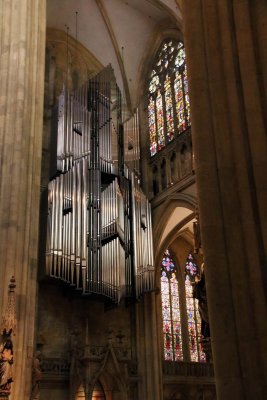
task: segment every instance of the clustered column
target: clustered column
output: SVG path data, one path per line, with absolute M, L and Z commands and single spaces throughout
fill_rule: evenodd
M 0 178 L 0 283 L 1 287 L 0 296 L 0 317 L 5 307 L 9 278 L 14 275 L 16 280 L 17 326 L 16 335 L 14 339 L 14 382 L 12 386 L 12 399 L 29 399 L 32 361 L 35 317 L 38 232 L 41 156 L 42 121 L 44 84 L 45 14 L 45 0 L 2 0 L 1 5 L 1 52 L 0 75 L 0 155 L 1 159 Z
M 266 276 L 267 218 L 267 152 L 266 119 L 267 69 L 267 3 L 263 0 L 250 1 L 246 0 L 223 1 L 219 0 L 187 0 L 182 2 L 189 80 L 190 97 L 192 113 L 193 142 L 195 154 L 202 238 L 205 258 L 208 297 L 215 373 L 218 399 L 250 400 L 267 398 L 267 343 Z

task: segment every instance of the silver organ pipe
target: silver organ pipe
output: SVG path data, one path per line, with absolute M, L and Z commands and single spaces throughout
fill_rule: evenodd
M 139 139 L 140 135 L 139 126 L 139 113 L 137 109 L 133 116 L 126 121 L 124 125 L 125 135 L 124 147 L 125 157 L 125 162 L 129 168 L 137 173 L 141 172 L 140 171 L 140 143 Z
M 113 69 L 109 66 L 72 94 L 68 93 L 64 87 L 59 99 L 57 113 L 57 172 L 49 184 L 47 238 L 47 275 L 64 281 L 84 295 L 102 295 L 117 303 L 124 297 L 131 298 L 140 297 L 144 292 L 154 290 L 153 248 L 150 204 L 141 190 L 139 182 L 139 124 L 137 111 L 123 126 L 121 119 L 121 95 L 115 81 Z

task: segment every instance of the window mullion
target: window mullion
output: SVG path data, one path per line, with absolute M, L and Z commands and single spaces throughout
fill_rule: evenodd
M 164 75 L 164 79 L 162 75 L 161 86 L 161 90 L 160 88 L 162 98 L 163 116 L 163 124 L 165 143 L 165 147 L 167 143 L 167 121 L 166 108 L 165 91 L 165 83 L 166 75 Z
M 184 361 L 189 361 L 191 360 L 190 355 L 190 349 L 188 325 L 187 310 L 187 303 L 185 285 L 185 280 L 183 279 L 179 279 L 178 282 L 179 282 L 180 308 L 181 328 L 181 332 L 183 347 L 183 355 Z M 183 273 L 182 275 L 181 273 L 182 277 L 184 277 Z
M 171 84 L 172 102 L 173 113 L 174 131 L 174 137 L 178 136 L 179 132 L 178 131 L 178 121 L 176 109 L 176 100 L 175 96 L 174 83 L 175 79 L 174 77 L 174 73 L 172 73 L 171 76 Z
M 185 125 L 184 129 L 187 129 L 188 127 L 188 112 L 186 102 L 186 93 L 185 89 L 184 74 L 184 65 L 182 66 L 179 72 L 181 77 L 182 87 L 183 101 L 183 105 L 184 115 Z
M 197 347 L 198 361 L 200 361 L 200 351 L 199 334 L 199 329 L 197 317 L 197 308 L 196 299 L 194 299 L 194 317 L 195 323 L 196 337 Z
M 171 341 L 172 349 L 173 361 L 175 361 L 175 353 L 174 346 L 175 348 L 174 341 L 174 336 L 173 319 L 173 314 L 172 297 L 172 289 L 170 279 L 168 276 L 169 292 L 169 296 L 170 312 L 170 316 L 171 336 Z
M 158 152 L 158 127 L 157 112 L 156 97 L 157 97 L 155 93 L 153 96 L 154 106 L 154 118 L 155 124 L 156 140 L 156 148 Z

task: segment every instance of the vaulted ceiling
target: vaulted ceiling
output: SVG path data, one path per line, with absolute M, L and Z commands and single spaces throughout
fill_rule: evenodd
M 160 40 L 160 36 L 163 31 L 177 30 L 181 22 L 181 14 L 178 0 L 56 0 L 47 0 L 47 27 L 65 30 L 69 27 L 69 34 L 80 41 L 103 65 L 112 64 L 119 85 L 123 90 L 129 109 L 137 105 L 139 84 L 143 73 L 146 60 L 155 46 Z M 77 34 L 76 31 L 76 11 L 77 13 Z

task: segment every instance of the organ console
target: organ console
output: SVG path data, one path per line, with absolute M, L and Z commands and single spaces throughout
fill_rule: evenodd
M 96 294 L 108 297 L 117 303 L 124 297 L 137 298 L 146 292 L 154 289 L 154 276 L 151 211 L 149 202 L 140 188 L 139 165 L 139 132 L 138 113 L 134 114 L 126 123 L 122 124 L 122 106 L 121 93 L 116 83 L 112 67 L 108 66 L 83 86 L 71 94 L 64 88 L 59 98 L 58 107 L 57 142 L 57 175 L 49 182 L 48 207 L 47 253 L 46 271 L 49 276 L 57 278 L 78 289 L 84 294 Z M 125 147 L 124 138 L 129 142 Z

